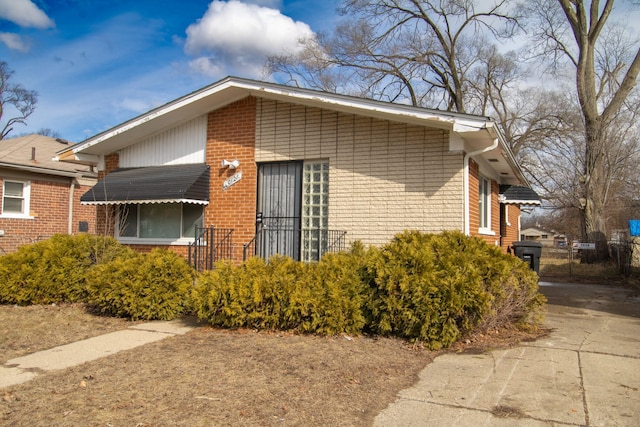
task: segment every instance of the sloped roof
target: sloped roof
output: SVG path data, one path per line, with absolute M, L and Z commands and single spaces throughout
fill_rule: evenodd
M 0 140 L 0 167 L 4 167 L 13 169 L 58 176 L 74 176 L 95 177 L 96 173 L 92 172 L 90 166 L 60 162 L 53 160 L 58 151 L 68 148 L 72 146 L 71 142 L 40 135 L 34 134 L 21 137 Z
M 203 204 L 208 204 L 209 198 L 209 185 L 210 179 L 209 166 L 204 164 L 189 164 L 185 165 L 175 165 L 117 169 L 106 175 L 107 176 L 81 197 L 82 204 L 114 204 L 169 203 L 173 202 Z

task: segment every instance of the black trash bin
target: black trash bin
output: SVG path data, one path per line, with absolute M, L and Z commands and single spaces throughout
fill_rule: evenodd
M 540 259 L 542 251 L 542 244 L 538 242 L 530 241 L 518 241 L 512 243 L 513 250 L 515 255 L 527 263 L 533 271 L 534 270 L 539 276 L 540 264 Z

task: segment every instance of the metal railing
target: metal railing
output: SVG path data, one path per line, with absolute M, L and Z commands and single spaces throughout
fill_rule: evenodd
M 216 261 L 224 259 L 233 259 L 233 244 L 232 239 L 233 229 L 224 229 L 212 227 L 199 227 L 195 226 L 195 239 L 193 243 L 189 245 L 188 261 L 197 271 L 212 270 Z
M 243 262 L 254 255 L 267 259 L 274 255 L 278 254 L 292 257 L 293 259 L 308 262 L 318 261 L 326 253 L 335 253 L 346 249 L 346 231 L 321 229 L 265 228 L 259 230 L 252 240 L 243 246 Z

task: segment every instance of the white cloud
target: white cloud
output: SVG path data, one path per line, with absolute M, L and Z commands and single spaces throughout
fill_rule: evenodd
M 214 0 L 203 17 L 186 29 L 187 37 L 184 52 L 197 58 L 191 62 L 192 68 L 199 72 L 212 77 L 221 77 L 225 74 L 238 74 L 249 77 L 260 77 L 267 56 L 297 51 L 301 48 L 300 39 L 314 37 L 314 33 L 307 24 L 281 14 L 278 10 L 256 4 L 249 4 L 234 0 L 227 2 Z M 265 0 L 252 3 L 276 5 L 282 2 Z
M 6 45 L 9 49 L 23 52 L 27 52 L 30 48 L 29 44 L 22 39 L 18 34 L 0 32 L 0 42 Z
M 50 28 L 55 26 L 55 23 L 40 9 L 30 0 L 0 0 L 0 18 L 2 18 L 12 22 L 22 27 L 30 27 L 42 29 Z

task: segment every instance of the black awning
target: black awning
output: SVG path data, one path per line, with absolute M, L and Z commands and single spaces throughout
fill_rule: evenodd
M 209 200 L 209 189 L 210 177 L 209 166 L 204 164 L 189 164 L 187 165 L 175 165 L 117 169 L 108 174 L 91 189 L 81 197 L 81 204 L 168 203 L 185 203 L 208 204 Z
M 499 199 L 502 204 L 534 205 L 541 205 L 541 201 L 537 193 L 528 187 L 518 186 L 501 185 Z

